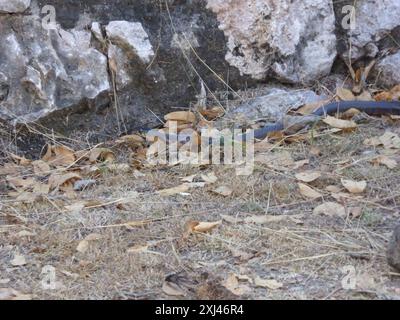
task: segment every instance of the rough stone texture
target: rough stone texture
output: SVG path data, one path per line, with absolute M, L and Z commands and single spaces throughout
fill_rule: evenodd
M 247 101 L 236 108 L 233 112 L 234 115 L 244 115 L 248 119 L 267 119 L 273 121 L 280 120 L 281 116 L 291 109 L 297 108 L 305 104 L 317 102 L 324 99 L 324 97 L 318 95 L 314 92 L 310 90 L 298 90 L 272 87 L 265 91 L 263 95 Z
M 135 23 L 124 21 L 112 21 L 105 28 L 108 39 L 114 44 L 123 49 L 131 57 L 135 57 L 139 58 L 142 63 L 150 63 L 154 56 L 153 48 L 149 40 L 148 35 L 144 29 L 141 23 Z
M 107 57 L 90 46 L 91 36 L 90 31 L 80 30 L 67 31 L 60 28 L 48 31 L 43 29 L 39 18 L 32 16 L 0 16 L 0 23 L 2 29 L 0 35 L 0 99 L 1 108 L 0 113 L 1 117 L 16 122 L 30 122 L 47 116 L 54 111 L 65 109 L 86 103 L 100 104 L 105 102 L 110 88 L 107 69 Z
M 228 50 L 226 57 L 230 64 L 238 68 L 242 73 L 250 75 L 256 79 L 262 79 L 271 74 L 285 81 L 297 83 L 315 80 L 329 73 L 336 57 L 335 18 L 332 3 L 325 0 L 309 0 L 301 1 L 279 0 L 208 0 L 208 7 L 216 13 L 221 27 L 228 39 Z
M 388 56 L 384 58 L 379 62 L 375 68 L 375 73 L 376 72 L 378 76 L 379 84 L 391 88 L 396 85 L 400 83 L 400 51 L 395 54 Z
M 170 0 L 166 2 L 157 0 L 85 0 L 31 0 L 30 8 L 23 13 L 8 14 L 0 13 L 0 118 L 17 122 L 38 120 L 40 124 L 66 134 L 76 131 L 95 133 L 100 137 L 115 136 L 123 126 L 127 131 L 152 128 L 166 112 L 178 108 L 186 108 L 197 99 L 202 79 L 210 90 L 227 90 L 226 81 L 235 90 L 253 87 L 260 81 L 265 84 L 275 79 L 300 85 L 316 81 L 329 74 L 337 53 L 336 49 L 337 39 L 352 37 L 355 58 L 375 57 L 380 50 L 395 47 L 393 40 L 400 44 L 399 0 L 357 0 L 358 25 L 351 35 L 340 27 L 342 6 L 355 1 L 307 0 L 301 1 L 279 0 Z M 268 102 L 261 98 L 241 110 L 258 118 L 262 106 L 262 116 L 277 117 L 276 110 L 282 111 L 294 105 L 289 100 Z M 378 63 L 382 83 L 388 86 L 396 82 L 400 73 L 397 52 Z M 41 8 L 46 5 L 54 5 L 57 15 L 58 31 L 45 31 L 40 25 Z M 23 1 L 0 1 L 0 5 L 14 5 Z M 307 101 L 293 94 L 299 101 L 296 106 Z M 271 111 L 272 102 L 279 107 Z M 339 45 L 340 55 L 346 51 Z M 258 112 L 248 112 L 252 107 Z M 115 71 L 115 79 L 109 71 Z M 389 31 L 392 37 L 384 36 Z
M 395 229 L 394 231 L 388 248 L 387 257 L 389 265 L 396 269 L 399 273 L 400 271 L 400 225 L 398 225 Z
M 400 1 L 396 0 L 361 0 L 356 3 L 355 29 L 347 32 L 352 45 L 352 58 L 355 60 L 367 55 L 371 55 L 371 44 L 376 44 L 389 34 L 394 29 L 400 25 Z M 374 48 L 373 51 L 377 51 Z
M 31 3 L 31 0 L 0 0 L 0 13 L 21 13 L 28 9 Z

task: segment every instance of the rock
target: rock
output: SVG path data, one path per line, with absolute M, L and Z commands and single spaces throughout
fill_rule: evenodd
M 31 1 L 32 0 L 0 0 L 0 13 L 21 13 L 25 11 L 30 7 Z
M 0 16 L 0 23 L 2 30 L 0 37 L 0 52 L 2 56 L 0 63 L 0 101 L 1 105 L 0 118 L 11 120 L 15 123 L 30 122 L 46 117 L 55 112 L 90 103 L 96 106 L 107 101 L 110 88 L 107 67 L 107 57 L 97 50 L 91 47 L 91 32 L 84 30 L 74 30 L 67 31 L 59 27 L 57 30 L 43 30 L 39 17 L 31 16 Z
M 375 68 L 375 72 L 378 77 L 378 84 L 385 87 L 390 88 L 396 85 L 400 84 L 400 51 L 395 54 L 387 56 L 378 62 Z
M 234 115 L 245 115 L 246 119 L 248 120 L 267 119 L 273 121 L 279 120 L 282 116 L 284 114 L 291 109 L 297 108 L 305 104 L 317 102 L 324 99 L 324 97 L 319 96 L 314 92 L 310 90 L 299 90 L 270 87 L 264 94 L 264 95 L 251 99 L 237 107 L 233 112 Z
M 390 241 L 387 253 L 387 257 L 389 265 L 395 269 L 399 272 L 400 272 L 400 225 L 398 225 L 395 229 L 393 233 L 392 237 Z
M 329 74 L 336 56 L 335 18 L 332 3 L 324 0 L 309 0 L 301 1 L 279 0 L 232 0 L 228 1 L 216 0 L 208 0 L 208 8 L 215 12 L 220 23 L 219 29 L 223 30 L 228 40 L 226 59 L 230 64 L 236 67 L 244 74 L 250 75 L 256 79 L 264 79 L 270 74 L 282 80 L 295 83 L 312 81 Z
M 352 45 L 352 59 L 355 60 L 359 59 L 365 56 L 371 56 L 371 50 L 376 53 L 376 48 L 370 44 L 376 44 L 389 34 L 394 29 L 400 25 L 400 21 L 398 17 L 400 16 L 400 2 L 397 0 L 361 0 L 357 2 L 355 13 L 355 26 L 354 30 L 348 29 L 346 30 L 348 38 Z M 340 8 L 344 7 L 344 3 L 339 3 L 335 4 Z M 349 53 L 347 51 L 342 55 L 347 58 Z M 354 1 L 350 1 L 351 6 Z
M 116 90 L 120 91 L 132 82 L 132 79 L 129 74 L 129 58 L 122 49 L 112 44 L 108 44 L 108 57 L 110 62 L 110 66 L 114 69 L 113 72 L 115 72 Z
M 103 42 L 105 41 L 101 27 L 100 23 L 96 22 L 93 22 L 91 25 L 91 30 L 93 34 L 98 41 Z
M 150 63 L 154 55 L 153 48 L 149 40 L 149 38 L 141 23 L 136 22 L 120 21 L 111 21 L 106 27 L 106 31 L 108 38 L 112 43 L 125 50 L 130 57 L 137 57 L 142 63 L 146 64 Z

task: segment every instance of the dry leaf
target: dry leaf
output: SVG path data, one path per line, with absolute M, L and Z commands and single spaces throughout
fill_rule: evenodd
M 62 145 L 52 146 L 48 145 L 48 149 L 46 154 L 45 155 L 42 159 L 44 161 L 54 166 L 69 166 L 73 164 L 76 160 L 75 154 L 73 150 L 67 147 Z
M 114 162 L 116 158 L 114 153 L 109 149 L 105 148 L 95 148 L 90 151 L 89 160 L 91 163 L 95 163 L 99 161 L 102 162 L 106 162 L 110 163 Z
M 205 233 L 209 232 L 218 226 L 223 222 L 221 221 L 218 221 L 214 222 L 200 222 L 193 227 L 193 230 L 194 232 Z
M 341 205 L 337 203 L 333 202 L 326 202 L 315 208 L 313 212 L 315 214 L 320 214 L 329 216 L 333 217 L 337 216 L 341 217 L 345 217 L 346 216 L 346 212 L 345 208 Z
M 227 186 L 221 186 L 216 189 L 212 191 L 215 193 L 216 193 L 225 197 L 229 197 L 228 196 L 232 195 L 233 191 Z
M 9 153 L 11 157 L 18 165 L 25 166 L 30 165 L 32 161 L 27 159 L 24 157 L 19 156 L 12 153 Z
M 310 160 L 309 159 L 305 159 L 305 160 L 296 161 L 293 166 L 294 171 L 295 170 L 299 169 L 304 166 L 310 163 Z
M 306 115 L 310 114 L 314 111 L 327 104 L 331 101 L 327 100 L 323 100 L 316 102 L 307 104 L 300 108 L 296 110 L 296 113 L 298 113 L 302 115 Z
M 81 179 L 81 177 L 78 173 L 70 172 L 71 173 L 61 174 L 53 173 L 49 178 L 49 184 L 51 189 L 57 189 L 67 184 L 70 184 L 72 189 L 75 182 Z
M 324 120 L 323 118 L 323 122 L 329 125 L 334 128 L 343 129 L 352 129 L 357 128 L 357 124 L 353 121 L 349 120 L 344 120 L 336 118 L 331 116 L 327 116 Z
M 146 245 L 136 245 L 134 246 L 133 246 L 129 248 L 128 247 L 127 253 L 134 254 L 147 252 L 148 251 L 148 247 L 150 246 Z
M 182 288 L 181 288 L 176 284 L 172 282 L 168 281 L 164 281 L 162 288 L 163 292 L 168 295 L 171 296 L 184 296 L 186 295 Z
M 338 193 L 342 190 L 340 188 L 334 185 L 329 185 L 331 186 L 327 186 L 325 189 L 330 192 L 333 193 Z
M 24 178 L 18 177 L 7 176 L 6 179 L 9 184 L 15 189 L 17 190 L 20 188 L 24 190 L 32 186 L 36 183 L 36 180 L 32 178 L 22 179 Z
M 254 280 L 254 283 L 256 287 L 260 287 L 267 288 L 272 290 L 276 290 L 281 288 L 284 286 L 281 283 L 273 279 L 263 279 L 257 276 Z
M 33 167 L 35 175 L 36 175 L 40 176 L 49 174 L 51 169 L 49 165 L 45 162 L 42 160 L 38 160 L 33 162 L 32 163 Z
M 178 112 L 173 112 L 166 115 L 165 115 L 164 119 L 167 121 L 171 120 L 174 121 L 182 121 L 186 122 L 193 123 L 196 121 L 196 117 L 194 113 L 189 111 L 176 111 Z
M 348 208 L 349 214 L 349 215 L 353 217 L 353 218 L 357 218 L 361 216 L 363 212 L 362 207 L 350 207 Z
M 142 137 L 138 135 L 134 134 L 130 135 L 126 135 L 121 137 L 117 140 L 116 139 L 116 143 L 121 144 L 126 144 L 134 146 L 140 145 L 144 143 L 145 141 L 146 140 Z
M 13 260 L 11 260 L 11 265 L 14 266 L 23 266 L 27 264 L 25 257 L 19 254 L 15 254 Z
M 298 183 L 298 184 L 300 191 L 301 194 L 306 197 L 314 200 L 322 197 L 323 195 L 310 187 L 304 184 L 300 183 Z
M 392 169 L 396 168 L 398 164 L 397 161 L 386 156 L 382 155 L 371 160 L 372 163 L 376 165 L 383 165 L 390 169 Z
M 367 182 L 365 181 L 355 181 L 342 179 L 341 182 L 344 187 L 351 193 L 359 194 L 364 192 L 367 186 Z
M 202 180 L 207 183 L 209 184 L 213 184 L 213 183 L 217 182 L 218 178 L 216 176 L 214 172 L 209 173 L 204 175 L 201 175 Z
M 295 175 L 296 179 L 302 182 L 304 182 L 309 183 L 314 181 L 321 177 L 321 173 L 320 172 L 312 171 L 304 171 L 306 172 L 302 172 Z
M 387 131 L 389 132 L 385 132 L 385 134 L 379 138 L 379 139 L 386 149 L 400 149 L 400 139 L 398 135 L 394 133 Z
M 342 101 L 352 101 L 356 100 L 356 98 L 352 91 L 348 89 L 344 88 L 338 88 L 336 94 Z
M 182 193 L 189 191 L 190 187 L 188 184 L 182 184 L 182 185 L 175 187 L 167 189 L 165 189 L 157 191 L 157 195 L 158 194 L 161 196 L 170 196 Z
M 89 248 L 89 241 L 85 240 L 81 240 L 76 248 L 77 251 L 81 253 L 85 253 Z
M 234 294 L 238 296 L 240 296 L 249 292 L 250 292 L 250 288 L 248 286 L 239 284 L 239 281 L 237 276 L 233 273 L 232 272 L 222 284 L 224 287 Z

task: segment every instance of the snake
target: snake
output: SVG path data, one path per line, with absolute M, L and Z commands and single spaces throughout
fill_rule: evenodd
M 367 114 L 372 116 L 391 115 L 400 115 L 400 101 L 342 101 L 329 103 L 318 108 L 310 114 L 296 117 L 296 122 L 294 123 L 301 124 L 306 118 L 315 121 L 325 116 L 343 113 L 351 109 L 356 109 Z M 274 123 L 270 123 L 254 130 L 254 136 L 251 137 L 258 140 L 263 140 L 270 134 L 276 132 L 287 130 L 284 119 L 282 119 Z M 156 136 L 165 141 L 169 141 L 172 137 L 168 134 L 153 131 L 151 136 Z M 247 133 L 243 133 L 238 140 L 247 141 L 249 137 Z M 175 141 L 177 140 L 182 141 L 174 135 Z M 185 136 L 183 140 L 189 139 L 191 138 Z M 221 142 L 223 145 L 223 140 Z
M 378 116 L 391 114 L 392 115 L 400 115 L 400 101 L 342 101 L 338 102 L 332 102 L 321 107 L 312 112 L 311 115 L 317 117 L 321 117 L 334 114 L 343 113 L 353 108 L 372 116 Z M 283 119 L 274 123 L 266 125 L 258 129 L 254 130 L 254 138 L 260 140 L 264 139 L 271 133 L 285 130 L 285 125 Z

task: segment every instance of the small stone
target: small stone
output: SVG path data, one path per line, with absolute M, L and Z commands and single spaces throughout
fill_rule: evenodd
M 387 258 L 389 265 L 395 269 L 399 272 L 400 272 L 400 225 L 398 225 L 395 229 L 393 233 L 392 237 L 390 241 L 387 253 Z

